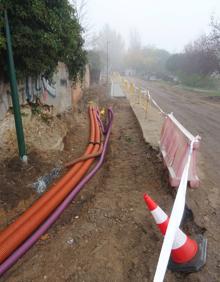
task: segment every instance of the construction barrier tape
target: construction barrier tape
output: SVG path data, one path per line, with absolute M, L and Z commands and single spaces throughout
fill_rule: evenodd
M 164 279 L 171 252 L 171 251 L 176 234 L 181 222 L 184 211 L 185 206 L 187 186 L 189 169 L 192 155 L 194 142 L 198 141 L 195 139 L 191 142 L 187 162 L 183 171 L 183 172 L 180 183 L 174 203 L 171 214 L 169 222 L 166 233 L 164 238 L 163 243 L 158 262 L 153 282 L 162 282 Z
M 189 152 L 186 164 L 184 168 L 180 183 L 174 203 L 165 236 L 164 237 L 163 243 L 160 254 L 153 282 L 160 282 L 164 281 L 164 279 L 166 272 L 170 256 L 174 241 L 182 219 L 184 211 L 186 200 L 186 194 L 188 181 L 188 177 L 189 171 L 192 155 L 194 143 L 198 142 L 199 136 L 196 137 L 190 136 L 191 143 L 190 144 Z M 160 112 L 162 115 L 168 116 L 151 96 L 149 91 L 141 91 L 144 95 L 147 93 L 148 98 Z M 171 113 L 169 116 L 174 119 Z M 124 83 L 127 84 L 127 82 L 125 79 Z
M 149 90 L 145 91 L 147 90 L 141 90 L 139 94 L 143 93 L 143 95 L 147 94 L 149 100 L 152 101 L 152 102 L 155 106 L 160 112 L 162 114 L 165 116 L 169 115 L 168 114 L 162 110 L 162 109 L 157 103 L 151 96 Z M 126 92 L 131 92 L 128 94 L 134 94 L 135 90 L 138 90 L 139 89 L 135 84 L 131 83 L 130 82 L 130 88 L 126 90 L 128 91 Z M 129 84 L 129 82 L 126 80 L 124 80 L 124 84 L 127 85 Z M 141 100 L 140 98 L 139 96 L 139 100 Z
M 149 93 L 149 95 L 150 99 L 155 106 L 157 109 L 158 107 L 158 109 L 163 115 L 167 116 L 167 112 L 166 114 L 161 108 L 151 96 Z

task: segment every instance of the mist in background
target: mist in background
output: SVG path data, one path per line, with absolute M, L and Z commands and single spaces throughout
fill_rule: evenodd
M 187 0 L 183 1 L 179 0 L 139 0 L 133 1 L 129 0 L 89 0 L 87 3 L 87 16 L 90 23 L 91 32 L 98 33 L 106 23 L 121 34 L 125 41 L 126 47 L 129 44 L 130 30 L 135 29 L 137 30 L 141 37 L 141 41 L 143 45 L 152 45 L 159 48 L 165 49 L 173 53 L 182 51 L 184 46 L 198 37 L 203 33 L 209 31 L 210 18 L 211 16 L 220 17 L 220 0 Z
M 146 80 L 165 80 L 184 84 L 193 87 L 212 89 L 219 89 L 220 85 L 220 0 L 187 0 L 183 1 L 171 0 L 138 0 L 134 1 L 120 0 L 102 1 L 104 0 L 74 0 L 77 9 L 80 23 L 84 28 L 85 47 L 88 52 L 89 63 L 98 81 L 100 72 L 108 78 L 108 74 L 117 71 L 125 75 L 140 77 Z

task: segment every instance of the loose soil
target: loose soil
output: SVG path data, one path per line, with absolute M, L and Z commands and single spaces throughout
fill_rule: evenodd
M 111 99 L 105 96 L 106 88 L 98 86 L 85 93 L 78 111 L 73 116 L 69 114 L 60 118 L 67 126 L 67 134 L 64 140 L 64 150 L 44 153 L 37 151 L 31 152 L 29 165 L 23 168 L 15 159 L 5 160 L 1 165 L 0 182 L 5 184 L 0 187 L 2 205 L 1 209 L 3 213 L 0 217 L 3 226 L 21 213 L 37 196 L 29 186 L 35 178 L 47 172 L 58 162 L 62 163 L 80 155 L 86 146 L 88 139 L 87 104 L 92 101 L 101 107 L 113 106 L 115 117 L 108 151 L 104 165 L 44 237 L 9 271 L 3 276 L 2 281 L 20 281 L 24 282 L 35 281 L 135 281 L 152 281 L 162 242 L 162 237 L 143 200 L 143 193 L 147 192 L 158 202 L 163 209 L 169 213 L 173 203 L 174 194 L 167 181 L 167 174 L 163 167 L 159 152 L 144 142 L 140 127 L 126 99 Z M 200 273 L 185 275 L 167 272 L 166 281 L 217 281 L 218 273 L 211 269 L 212 273 L 206 268 Z M 183 228 L 192 236 L 205 231 L 204 226 L 197 226 L 191 218 Z
M 7 129 L 1 132 L 1 142 L 0 146 L 1 150 L 0 161 L 0 181 L 1 185 L 0 192 L 0 228 L 4 227 L 20 214 L 28 208 L 39 196 L 33 189 L 33 183 L 40 177 L 49 174 L 54 167 L 59 167 L 63 168 L 63 165 L 70 160 L 77 157 L 83 153 L 84 145 L 80 139 L 86 140 L 88 137 L 88 123 L 86 113 L 83 115 L 79 113 L 65 113 L 61 115 L 53 117 L 46 122 L 38 116 L 32 115 L 30 109 L 25 106 L 25 111 L 27 115 L 23 116 L 23 120 L 26 144 L 28 149 L 28 165 L 22 164 L 17 155 L 17 150 L 16 137 L 13 118 L 12 114 L 8 113 L 8 115 L 1 125 L 1 130 L 4 126 Z M 64 173 L 65 169 L 62 169 L 60 174 Z

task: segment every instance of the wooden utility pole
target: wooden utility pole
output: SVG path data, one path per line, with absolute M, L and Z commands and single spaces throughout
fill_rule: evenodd
M 108 89 L 109 79 L 109 42 L 107 39 L 107 87 Z

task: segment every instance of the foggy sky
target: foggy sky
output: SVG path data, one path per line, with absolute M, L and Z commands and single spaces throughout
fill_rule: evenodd
M 135 29 L 140 33 L 143 46 L 144 45 L 153 45 L 156 47 L 166 49 L 171 52 L 177 52 L 182 50 L 184 46 L 195 39 L 203 33 L 209 31 L 210 17 L 213 15 L 220 19 L 220 0 L 134 0 L 88 0 L 87 12 L 87 16 L 90 23 L 90 32 L 98 32 L 106 23 L 119 32 L 128 43 L 130 30 Z

